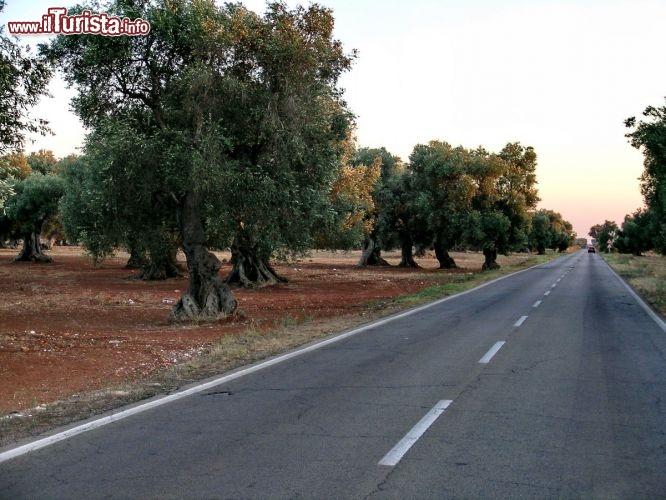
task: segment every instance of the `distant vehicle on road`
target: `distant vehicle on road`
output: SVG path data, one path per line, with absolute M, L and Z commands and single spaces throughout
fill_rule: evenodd
M 588 248 L 588 253 L 596 253 L 596 250 L 594 246 L 593 245 L 589 245 Z

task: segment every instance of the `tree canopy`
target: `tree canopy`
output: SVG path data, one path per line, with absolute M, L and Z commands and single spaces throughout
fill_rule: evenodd
M 48 218 L 56 214 L 58 209 L 58 202 L 64 191 L 64 186 L 61 178 L 53 175 L 44 175 L 37 173 L 30 176 L 15 185 L 16 194 L 11 197 L 6 207 L 7 216 L 12 222 L 17 233 L 23 237 L 23 247 L 16 260 L 47 262 L 51 261 L 50 257 L 44 254 L 41 249 L 40 236 L 42 227 Z
M 539 254 L 545 254 L 546 249 L 550 248 L 554 250 L 563 251 L 573 244 L 577 236 L 573 231 L 573 227 L 570 222 L 564 220 L 561 214 L 552 210 L 540 209 L 533 214 L 529 241 L 531 247 L 536 249 Z
M 476 186 L 476 192 L 472 201 L 472 211 L 466 223 L 465 238 L 469 243 L 482 249 L 485 257 L 483 269 L 493 269 L 498 267 L 496 260 L 498 255 L 527 248 L 531 222 L 531 214 L 539 200 L 536 187 L 536 154 L 532 147 L 525 147 L 516 142 L 507 144 L 498 154 L 490 153 L 481 147 L 472 152 L 473 160 L 470 165 L 470 171 Z
M 422 238 L 421 244 L 427 245 L 432 244 L 441 268 L 455 267 L 455 263 L 448 253 L 456 242 L 460 242 L 463 230 L 464 220 L 471 210 L 472 201 L 476 188 L 470 172 L 471 153 L 461 146 L 454 148 L 446 142 L 432 141 L 426 145 L 417 145 L 410 156 L 409 170 L 410 170 L 412 196 L 418 207 L 418 211 L 423 214 L 422 219 L 424 226 L 421 230 Z
M 655 222 L 653 213 L 646 209 L 638 209 L 632 214 L 626 215 L 621 227 L 616 236 L 614 244 L 620 253 L 630 253 L 639 257 L 643 252 L 653 248 L 653 240 L 652 236 Z
M 651 215 L 652 221 L 647 231 L 653 247 L 661 253 L 666 255 L 666 106 L 658 107 L 648 106 L 643 113 L 644 119 L 638 122 L 634 116 L 625 121 L 625 126 L 634 130 L 626 134 L 632 146 L 643 151 L 644 159 L 644 170 L 641 176 L 641 191 L 648 211 Z M 637 247 L 644 247 L 644 242 L 636 242 Z
M 262 17 L 237 4 L 218 5 L 208 0 L 160 0 L 153 2 L 135 1 L 112 2 L 104 7 L 110 14 L 144 19 L 152 25 L 149 35 L 133 37 L 61 36 L 41 51 L 61 68 L 67 81 L 79 90 L 72 106 L 87 127 L 97 131 L 127 127 L 138 139 L 127 147 L 146 148 L 156 156 L 140 154 L 123 167 L 118 160 L 108 168 L 112 180 L 116 168 L 131 168 L 147 175 L 130 175 L 146 198 L 127 199 L 139 212 L 145 199 L 171 200 L 173 209 L 166 203 L 153 207 L 159 220 L 172 220 L 187 258 L 191 287 L 173 311 L 173 318 L 215 317 L 232 312 L 236 302 L 217 274 L 221 264 L 206 247 L 231 245 L 239 272 L 246 274 L 248 260 L 263 262 L 276 248 L 299 249 L 309 246 L 312 225 L 316 224 L 337 168 L 352 118 L 336 85 L 341 74 L 349 68 L 355 55 L 344 53 L 341 43 L 333 38 L 333 19 L 330 10 L 316 5 L 289 10 L 283 3 L 271 3 Z
M 602 250 L 606 250 L 609 243 L 612 245 L 619 229 L 616 223 L 612 221 L 605 220 L 603 224 L 597 224 L 591 227 L 588 235 L 594 238 Z
M 54 154 L 51 150 L 40 149 L 38 151 L 30 153 L 26 159 L 32 171 L 46 175 L 47 174 L 52 173 L 58 161 Z
M 29 47 L 20 45 L 18 38 L 5 35 L 5 26 L 0 26 L 0 154 L 22 151 L 25 145 L 26 133 L 45 133 L 49 132 L 47 120 L 28 117 L 29 111 L 39 100 L 42 96 L 47 95 L 47 87 L 52 75 L 52 69 L 43 58 L 32 56 Z M 4 9 L 6 0 L 0 0 L 0 14 Z

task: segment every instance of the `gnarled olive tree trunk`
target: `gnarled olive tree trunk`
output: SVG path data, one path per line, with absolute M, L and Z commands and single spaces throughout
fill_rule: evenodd
M 436 257 L 440 265 L 439 266 L 440 269 L 451 269 L 458 268 L 453 258 L 448 254 L 447 246 L 441 238 L 437 238 L 434 244 L 434 248 Z
M 147 260 L 141 268 L 142 272 L 140 278 L 144 280 L 163 280 L 180 276 L 180 268 L 177 261 L 177 248 L 156 252 L 150 252 Z
M 129 250 L 130 255 L 126 264 L 124 268 L 131 269 L 141 269 L 147 265 L 148 260 L 145 254 L 145 251 L 136 247 L 132 246 Z
M 15 259 L 15 261 L 29 261 L 41 263 L 48 263 L 52 262 L 52 258 L 45 254 L 42 250 L 40 240 L 41 229 L 44 221 L 42 220 L 35 223 L 31 232 L 23 234 L 23 245 L 21 250 Z
M 415 261 L 413 257 L 413 241 L 411 237 L 407 236 L 403 236 L 401 239 L 401 260 L 398 267 L 420 268 L 420 267 Z
M 488 270 L 499 269 L 500 265 L 496 263 L 497 255 L 497 250 L 493 249 L 484 249 L 483 251 L 485 259 L 484 263 L 481 270 Z
M 386 260 L 381 257 L 381 250 L 374 237 L 368 235 L 364 240 L 362 253 L 358 265 L 359 267 L 374 266 L 391 266 Z
M 205 247 L 205 235 L 201 215 L 201 195 L 190 189 L 184 198 L 180 212 L 180 223 L 183 242 L 183 247 L 187 260 L 189 275 L 189 286 L 187 291 L 171 311 L 170 318 L 178 321 L 209 320 L 221 318 L 233 312 L 237 308 L 237 303 L 230 289 L 218 275 L 221 265 L 217 257 Z
M 134 246 L 130 248 L 130 256 L 125 267 L 131 269 L 140 269 L 141 273 L 138 277 L 143 280 L 162 280 L 181 276 L 181 268 L 177 260 L 177 255 L 178 247 L 175 245 L 164 246 L 159 244 L 148 250 L 142 245 Z
M 285 277 L 279 275 L 269 263 L 269 257 L 265 255 L 259 250 L 259 246 L 244 229 L 239 228 L 235 236 L 231 246 L 231 256 L 232 270 L 224 281 L 230 284 L 238 284 L 244 287 L 249 288 L 258 287 L 280 283 L 284 283 L 288 281 Z

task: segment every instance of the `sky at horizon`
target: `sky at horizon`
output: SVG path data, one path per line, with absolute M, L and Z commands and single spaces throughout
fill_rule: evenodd
M 497 152 L 507 143 L 517 141 L 535 148 L 538 157 L 537 178 L 542 207 L 556 210 L 572 223 L 579 237 L 586 237 L 590 227 L 607 219 L 621 224 L 624 216 L 642 205 L 638 179 L 643 169 L 643 155 L 627 143 L 624 119 L 640 115 L 647 105 L 662 106 L 666 95 L 666 67 L 663 63 L 663 26 L 666 19 L 666 2 L 650 0 L 563 1 L 547 0 L 465 1 L 435 0 L 323 0 L 318 2 L 332 9 L 336 22 L 336 36 L 350 52 L 354 47 L 360 53 L 351 70 L 341 80 L 347 102 L 356 115 L 358 146 L 383 147 L 407 161 L 413 146 L 436 139 L 471 148 L 478 146 Z M 51 84 L 52 99 L 43 99 L 34 114 L 49 119 L 56 135 L 38 139 L 25 150 L 52 149 L 59 158 L 77 151 L 85 133 L 78 119 L 69 110 L 69 99 L 75 94 L 58 79 Z M 9 0 L 0 22 L 39 20 L 49 7 L 66 6 L 73 2 L 35 0 L 31 2 Z M 261 13 L 266 2 L 247 0 L 244 5 Z M 25 36 L 20 40 L 31 44 L 45 39 Z

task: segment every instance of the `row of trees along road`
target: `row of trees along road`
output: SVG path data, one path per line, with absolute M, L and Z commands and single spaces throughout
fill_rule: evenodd
M 353 117 L 342 98 L 337 79 L 351 66 L 356 53 L 345 53 L 340 42 L 332 38 L 333 20 L 330 10 L 316 5 L 291 9 L 273 2 L 262 17 L 237 4 L 217 5 L 211 1 L 159 0 L 152 2 L 114 2 L 101 9 L 110 14 L 149 21 L 151 33 L 138 37 L 58 36 L 51 44 L 40 46 L 40 63 L 61 70 L 67 82 L 79 90 L 72 107 L 89 130 L 82 156 L 61 160 L 62 166 L 29 176 L 14 187 L 6 211 L 15 226 L 24 193 L 45 182 L 36 175 L 55 180 L 56 188 L 43 196 L 41 205 L 52 214 L 55 199 L 68 238 L 82 243 L 94 259 L 103 259 L 120 246 L 130 251 L 130 264 L 141 267 L 145 279 L 165 278 L 179 274 L 176 253 L 182 247 L 187 259 L 190 286 L 170 315 L 176 321 L 225 316 L 237 306 L 227 282 L 250 286 L 284 281 L 270 265 L 270 259 L 299 255 L 313 247 L 354 248 L 364 245 L 360 265 L 382 265 L 381 249 L 402 248 L 402 266 L 417 266 L 412 254 L 432 247 L 443 269 L 456 266 L 448 251 L 457 246 L 483 249 L 486 269 L 497 267 L 496 255 L 516 250 L 559 248 L 572 239 L 571 226 L 552 211 L 536 211 L 535 150 L 512 142 L 496 154 L 480 148 L 470 150 L 436 141 L 416 146 L 407 163 L 382 149 L 357 148 L 353 139 Z M 209 248 L 231 248 L 233 269 L 225 281 L 219 275 L 220 263 Z M 35 157 L 33 171 L 42 169 Z M 69 13 L 78 13 L 87 7 L 79 6 Z
M 666 256 L 666 106 L 658 107 L 648 106 L 643 113 L 644 119 L 638 120 L 634 117 L 628 118 L 625 122 L 626 127 L 632 130 L 626 136 L 632 146 L 642 151 L 644 158 L 644 169 L 640 179 L 640 187 L 645 206 L 626 216 L 620 228 L 614 221 L 608 221 L 591 227 L 589 235 L 598 240 L 602 248 L 606 247 L 608 240 L 618 252 L 639 255 L 648 250 L 654 250 Z
M 499 153 L 491 153 L 482 148 L 471 150 L 439 141 L 416 145 L 406 165 L 384 149 L 360 149 L 344 169 L 340 185 L 349 184 L 349 179 L 375 179 L 377 183 L 362 190 L 357 187 L 345 191 L 336 183 L 331 203 L 343 216 L 343 227 L 352 227 L 363 239 L 363 251 L 359 265 L 388 265 L 381 255 L 382 248 L 401 248 L 401 267 L 417 267 L 412 249 L 419 253 L 428 248 L 433 248 L 441 268 L 452 268 L 457 265 L 449 253 L 453 247 L 482 249 L 485 257 L 484 269 L 497 268 L 497 255 L 532 248 L 543 254 L 547 247 L 565 251 L 575 237 L 571 225 L 558 213 L 548 210 L 535 210 L 539 200 L 536 187 L 536 154 L 532 148 L 509 142 Z M 326 228 L 326 235 L 336 235 L 340 232 Z

